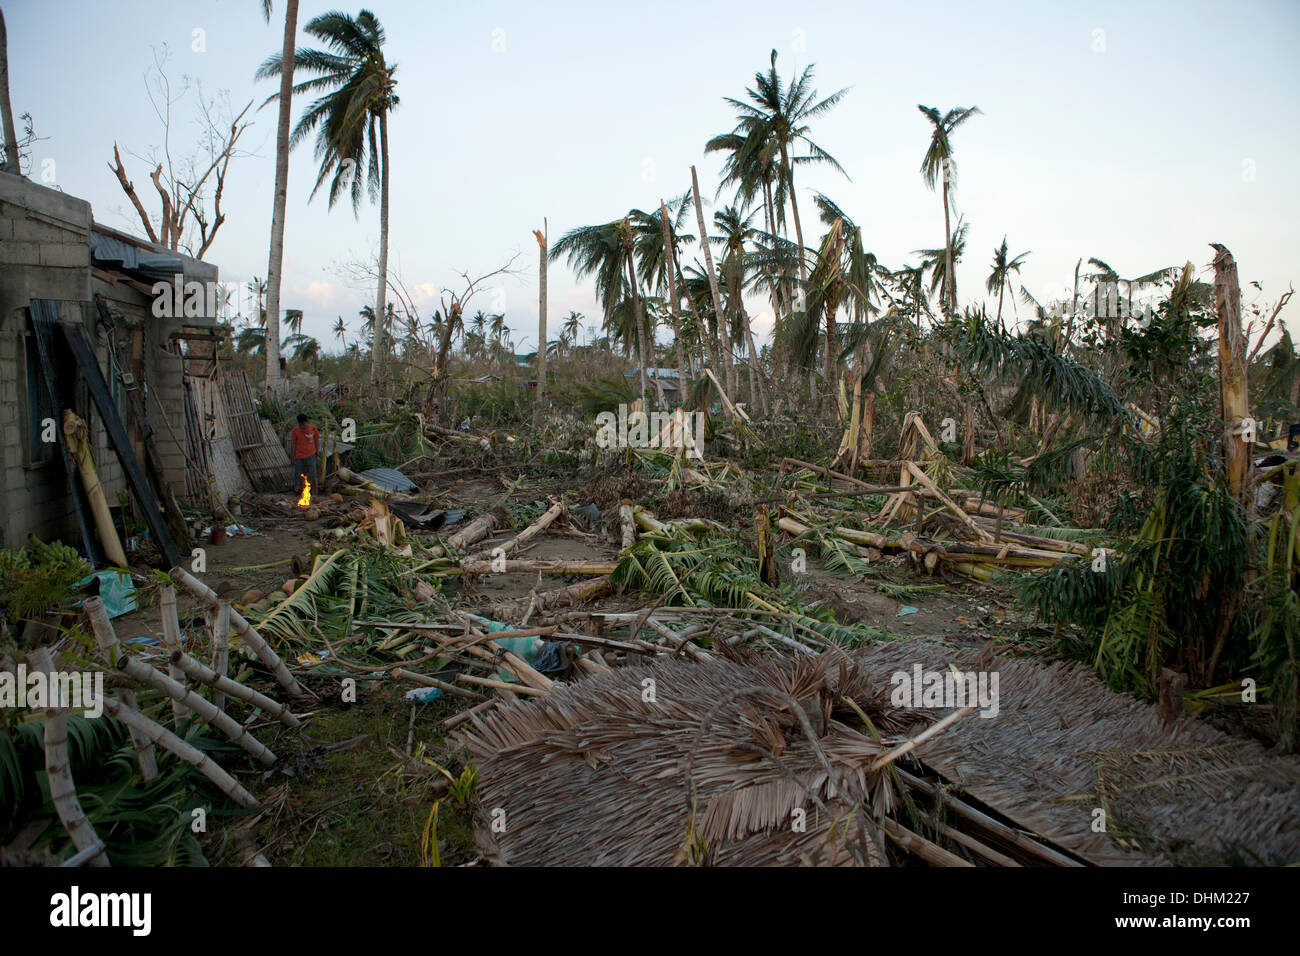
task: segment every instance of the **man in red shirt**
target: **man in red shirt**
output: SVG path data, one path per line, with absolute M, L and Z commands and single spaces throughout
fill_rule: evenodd
M 311 424 L 305 414 L 298 414 L 297 419 L 298 424 L 292 431 L 290 437 L 293 447 L 293 455 L 296 474 L 301 479 L 310 481 L 313 489 L 318 489 L 318 460 L 321 448 L 319 430 Z M 302 491 L 302 480 L 298 484 L 298 492 Z

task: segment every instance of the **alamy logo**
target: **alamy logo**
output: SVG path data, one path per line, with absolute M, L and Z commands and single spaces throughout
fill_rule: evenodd
M 151 893 L 81 893 L 78 886 L 73 885 L 68 893 L 56 893 L 51 898 L 50 924 L 54 927 L 66 928 L 87 927 L 130 927 L 134 936 L 148 936 L 151 931 Z
M 28 673 L 26 665 L 19 662 L 15 672 L 0 671 L 0 707 L 14 708 L 27 707 L 39 709 L 50 708 L 83 710 L 86 717 L 97 718 L 103 714 L 104 677 L 103 671 L 69 672 L 57 671 L 50 674 L 39 670 Z
M 705 420 L 702 412 L 688 413 L 681 409 L 670 412 L 629 411 L 627 404 L 620 404 L 617 414 L 610 412 L 601 412 L 596 417 L 597 432 L 596 441 L 599 448 L 624 447 L 672 450 L 684 448 L 687 457 L 701 459 L 703 455 Z
M 911 708 L 959 708 L 976 704 L 980 708 L 980 716 L 986 718 L 996 717 L 999 711 L 999 672 L 959 672 L 954 669 L 943 671 L 925 671 L 919 663 L 914 665 L 912 672 L 896 671 L 891 676 L 892 689 L 890 699 L 892 706 Z

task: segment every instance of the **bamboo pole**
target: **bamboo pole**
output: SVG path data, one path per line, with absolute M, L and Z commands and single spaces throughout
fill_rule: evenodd
M 164 645 L 169 653 L 182 649 L 175 588 L 170 584 L 161 587 L 160 600 L 160 611 L 163 628 Z M 171 706 L 174 721 L 179 722 L 188 712 L 178 697 L 173 697 Z M 169 664 L 172 679 L 183 681 L 183 672 Z M 117 661 L 110 662 L 116 667 Z
M 48 705 L 44 711 L 43 737 L 45 765 L 50 797 L 61 822 L 78 852 L 88 854 L 87 862 L 95 866 L 109 866 L 110 863 L 99 838 L 79 802 L 71 773 L 67 744 L 67 709 Z M 55 665 L 49 649 L 43 646 L 31 652 L 29 658 L 35 670 L 47 674 L 51 683 L 55 683 Z M 90 852 L 96 845 L 100 851 L 90 856 Z M 51 698 L 46 704 L 54 703 Z
M 626 550 L 635 544 L 636 536 L 636 528 L 632 502 L 624 498 L 620 503 L 618 510 L 621 530 L 621 549 Z
M 224 599 L 219 601 L 213 625 L 212 640 L 212 670 L 215 676 L 225 680 L 228 673 L 229 641 L 231 605 Z M 225 710 L 225 693 L 221 686 L 213 682 L 213 703 L 221 710 Z
M 285 705 L 216 671 L 182 651 L 174 651 L 170 660 L 179 666 L 185 675 L 211 687 L 217 692 L 242 700 L 290 728 L 301 728 L 301 720 L 289 711 Z
M 90 622 L 97 644 L 105 662 L 110 666 L 122 655 L 121 647 L 101 599 L 97 596 L 87 598 L 82 605 Z M 159 774 L 152 745 L 148 738 L 132 729 L 131 736 L 141 773 L 142 780 L 147 784 L 158 778 Z M 138 707 L 135 692 L 129 688 L 121 688 L 115 692 L 127 706 L 134 708 Z
M 512 684 L 493 679 L 479 677 L 463 673 L 457 675 L 456 679 L 473 685 L 508 691 L 529 696 L 541 696 L 546 695 L 548 691 L 526 685 Z
M 94 520 L 98 537 L 106 558 L 113 564 L 122 567 L 127 566 L 127 560 L 114 524 L 107 500 L 92 457 L 88 429 L 85 422 L 69 409 L 64 411 L 62 426 L 69 451 L 77 466 Z
M 402 678 L 424 686 L 436 688 L 453 695 L 476 700 L 481 696 L 470 692 L 438 679 L 401 668 L 396 668 L 390 672 L 393 677 Z
M 190 763 L 223 792 L 245 808 L 252 809 L 259 807 L 258 801 L 221 767 L 196 748 L 139 712 L 111 699 L 105 699 L 104 704 L 106 713 L 130 727 L 138 729 L 157 745 Z
M 932 865 L 948 867 L 971 867 L 975 865 L 957 856 L 949 851 L 905 828 L 889 817 L 884 817 L 880 822 L 882 829 L 904 849 Z
M 232 629 L 257 655 L 268 668 L 272 670 L 281 686 L 292 696 L 299 697 L 305 695 L 303 690 L 281 659 L 258 632 L 232 607 L 230 611 L 230 621 Z M 180 584 L 210 607 L 216 608 L 220 600 L 214 591 L 180 567 L 174 567 L 169 573 L 173 580 Z
M 174 700 L 180 700 L 200 719 L 221 732 L 228 738 L 266 766 L 274 764 L 277 756 L 248 732 L 246 728 L 205 699 L 172 678 L 139 659 L 124 655 L 117 662 L 117 667 L 130 677 L 148 685 Z

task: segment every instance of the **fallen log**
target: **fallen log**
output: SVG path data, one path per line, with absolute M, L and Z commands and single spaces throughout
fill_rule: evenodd
M 543 559 L 516 559 L 487 561 L 466 559 L 457 566 L 433 572 L 439 576 L 466 574 L 518 573 L 522 572 L 567 575 L 609 575 L 617 568 L 617 562 L 558 561 Z
M 499 553 L 508 555 L 516 552 L 525 544 L 542 533 L 558 518 L 567 512 L 567 504 L 562 500 L 553 504 L 545 513 L 518 535 L 501 545 L 485 550 L 474 556 L 474 560 L 490 560 Z

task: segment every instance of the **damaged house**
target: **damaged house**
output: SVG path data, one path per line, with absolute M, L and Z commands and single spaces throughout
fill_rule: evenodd
M 252 412 L 250 448 L 238 449 L 224 406 L 212 411 L 221 389 L 217 366 L 217 267 L 95 223 L 90 203 L 8 173 L 0 173 L 0 446 L 3 450 L 3 476 L 0 480 L 0 546 L 19 547 L 31 536 L 58 538 L 83 547 L 98 563 L 103 557 L 86 504 L 88 490 L 67 461 L 62 425 L 69 410 L 86 423 L 89 449 L 108 505 L 120 529 L 125 508 L 144 520 L 169 561 L 166 545 L 185 545 L 189 534 L 176 501 L 184 498 L 205 509 L 249 484 L 234 462 L 239 451 L 260 453 L 262 427 L 242 376 L 238 376 L 240 411 Z M 154 294 L 159 282 L 167 283 L 169 292 Z M 218 483 L 213 476 L 224 463 L 226 472 Z

